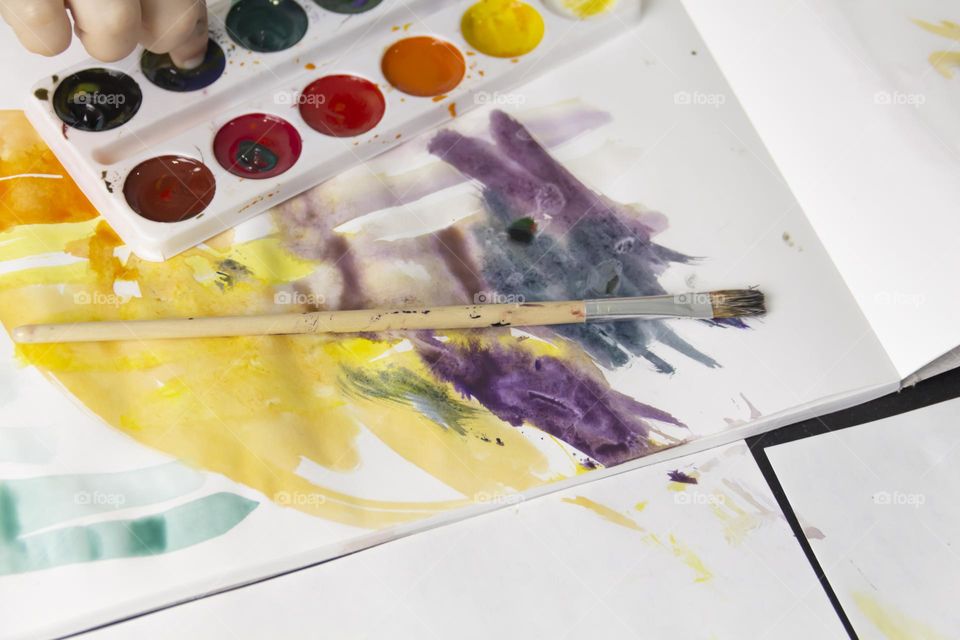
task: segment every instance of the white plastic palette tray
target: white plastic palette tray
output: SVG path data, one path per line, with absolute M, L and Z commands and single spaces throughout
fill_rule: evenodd
M 489 57 L 474 51 L 459 32 L 462 15 L 476 0 L 387 0 L 368 12 L 351 16 L 330 12 L 307 0 L 298 3 L 306 10 L 310 25 L 304 38 L 287 50 L 271 53 L 250 52 L 232 41 L 224 26 L 229 3 L 210 6 L 211 38 L 221 46 L 227 58 L 226 70 L 214 84 L 195 92 L 172 92 L 154 85 L 141 71 L 139 50 L 119 62 L 106 64 L 91 60 L 36 83 L 26 114 L 82 190 L 134 253 L 145 260 L 158 261 L 171 257 L 419 133 L 450 122 L 454 116 L 487 102 L 490 94 L 509 90 L 630 29 L 640 19 L 641 0 L 623 0 L 609 14 L 582 21 L 556 14 L 537 0 L 528 0 L 544 18 L 545 36 L 537 48 L 523 57 L 512 59 Z M 140 216 L 128 204 L 122 187 L 131 170 L 146 160 L 166 155 L 183 156 L 204 162 L 216 180 L 216 192 L 206 209 L 195 217 L 176 222 L 156 222 Z M 230 173 L 216 161 L 212 142 L 222 126 L 239 116 L 252 113 L 273 114 L 293 125 L 302 137 L 302 152 L 296 163 L 283 174 L 266 180 L 245 179 Z M 116 129 L 93 132 L 70 128 L 56 115 L 51 99 L 59 82 L 75 72 L 96 67 L 119 70 L 133 78 L 142 92 L 142 105 L 134 117 Z M 301 91 L 319 77 L 343 73 L 363 77 L 378 85 L 387 101 L 385 114 L 377 126 L 361 136 L 346 138 L 329 137 L 309 127 L 296 107 Z M 463 81 L 442 100 L 407 95 L 391 87 L 380 70 L 383 53 L 399 39 L 428 34 L 452 44 L 466 55 L 467 71 Z

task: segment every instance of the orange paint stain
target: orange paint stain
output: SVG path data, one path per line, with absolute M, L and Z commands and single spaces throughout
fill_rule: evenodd
M 0 201 L 6 206 L 0 206 L 0 232 L 19 225 L 86 221 L 98 216 L 97 212 L 68 176 L 66 171 L 28 123 L 21 111 L 0 111 L 0 176 L 7 179 L 0 181 Z M 28 177 L 23 174 L 58 176 L 63 178 L 48 178 Z

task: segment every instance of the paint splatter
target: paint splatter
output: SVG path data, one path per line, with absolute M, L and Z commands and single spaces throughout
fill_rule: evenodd
M 682 471 L 678 470 L 673 470 L 668 472 L 669 481 L 686 484 L 698 484 L 697 478 L 693 477 Z

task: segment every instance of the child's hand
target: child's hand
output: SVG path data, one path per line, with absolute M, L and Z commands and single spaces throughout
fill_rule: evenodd
M 103 61 L 116 61 L 130 54 L 139 43 L 154 53 L 170 53 L 173 63 L 179 67 L 193 68 L 202 62 L 208 40 L 206 3 L 202 0 L 65 0 L 0 0 L 0 14 L 13 29 L 23 46 L 30 51 L 47 56 L 59 54 L 69 46 L 71 39 L 71 23 L 68 14 L 72 15 L 75 31 L 90 55 Z

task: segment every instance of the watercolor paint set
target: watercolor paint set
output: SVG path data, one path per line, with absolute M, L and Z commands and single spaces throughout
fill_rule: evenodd
M 197 244 L 428 129 L 440 126 L 467 110 L 511 97 L 503 93 L 630 29 L 640 18 L 642 0 L 383 0 L 236 0 L 210 7 L 211 39 L 206 58 L 198 68 L 187 71 L 175 68 L 168 57 L 141 50 L 114 64 L 89 61 L 37 82 L 28 104 L 27 115 L 79 186 L 135 254 L 146 260 L 161 261 Z

